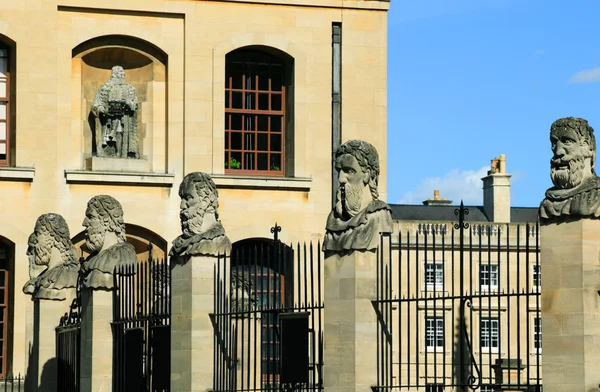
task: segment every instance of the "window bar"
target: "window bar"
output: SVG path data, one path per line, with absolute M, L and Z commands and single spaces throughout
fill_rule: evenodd
M 318 325 L 321 332 L 318 337 L 319 341 L 319 361 L 318 365 L 319 373 L 318 380 L 320 390 L 323 386 L 322 381 L 322 363 L 321 349 L 323 341 L 322 328 L 323 323 L 322 316 L 322 308 L 321 285 L 321 244 L 319 239 L 317 245 L 317 280 L 318 284 L 317 289 L 318 307 L 317 311 L 318 317 Z
M 498 266 L 499 271 L 503 270 L 502 269 L 501 252 L 501 240 L 502 232 L 498 226 L 497 235 L 496 246 L 496 250 Z M 497 292 L 496 302 L 496 307 L 495 311 L 499 318 L 500 315 L 502 294 L 506 292 L 507 289 L 500 289 L 502 284 L 500 280 L 500 274 L 499 279 L 499 288 Z M 489 350 L 490 356 L 490 365 L 492 362 L 491 358 L 492 352 L 491 346 Z M 491 308 L 488 313 L 489 315 L 489 320 L 492 319 Z M 489 332 L 491 333 L 491 328 Z M 491 327 L 491 321 L 490 322 Z M 491 334 L 490 338 L 491 340 Z
M 406 297 L 409 302 L 407 302 L 407 347 L 407 371 L 408 385 L 412 385 L 411 382 L 411 367 L 412 369 L 411 356 L 411 303 L 410 299 L 414 299 L 414 296 L 411 291 L 411 279 L 410 268 L 411 264 L 410 249 L 410 231 L 407 231 L 406 236 L 406 249 L 407 261 L 406 265 L 407 269 L 407 284 Z M 400 354 L 400 362 L 402 357 Z M 418 352 L 418 345 L 417 347 L 417 354 Z M 403 245 L 400 243 L 400 247 Z
M 311 349 L 312 367 L 308 369 L 312 370 L 311 384 L 310 387 L 315 388 L 316 382 L 316 367 L 315 365 L 316 361 L 315 342 L 316 344 L 315 325 L 315 316 L 314 311 L 316 306 L 315 301 L 315 297 L 314 290 L 315 282 L 314 263 L 313 256 L 314 254 L 313 243 L 311 240 L 310 245 L 310 265 L 311 287 L 311 314 L 310 312 L 311 327 L 313 342 Z M 307 388 L 309 387 L 307 384 Z
M 479 236 L 478 241 L 478 253 L 480 281 L 480 290 L 478 312 L 478 319 L 480 323 L 482 319 L 483 299 L 483 288 L 481 284 L 481 278 L 482 272 L 481 270 L 484 265 L 482 261 L 482 239 L 483 231 L 481 227 L 479 227 L 478 232 Z M 481 367 L 481 378 L 480 382 L 483 382 L 483 355 L 481 347 L 479 347 L 478 362 Z M 485 294 L 488 298 L 489 303 L 489 295 L 491 295 L 492 284 L 491 283 L 491 275 L 488 275 L 488 290 Z M 487 263 L 488 273 L 491 273 L 490 259 L 488 256 Z M 472 324 L 470 329 L 473 329 L 473 320 L 471 320 Z M 472 341 L 472 345 L 474 348 L 474 342 Z
M 514 293 L 514 289 L 511 288 L 510 277 L 510 245 L 510 228 L 508 222 L 506 225 L 506 255 L 507 277 L 506 304 L 507 310 L 506 309 L 507 319 L 507 346 L 508 358 L 511 358 L 511 298 L 512 300 L 511 294 Z M 513 372 L 512 365 L 511 367 L 509 363 L 508 372 L 508 379 L 510 380 Z M 501 342 L 499 342 L 498 352 L 501 353 Z M 498 318 L 500 321 L 500 312 L 498 312 Z
M 420 321 L 418 306 L 418 301 L 416 301 L 415 306 L 415 322 L 416 326 L 415 337 L 415 349 L 416 365 L 415 367 L 416 371 L 416 375 L 417 389 L 420 385 L 420 379 L 419 375 L 420 371 L 419 362 L 419 337 L 420 339 L 419 330 L 419 319 Z M 419 296 L 419 279 L 418 275 L 419 267 L 419 236 L 417 233 L 415 236 L 415 259 L 417 263 L 417 267 L 415 269 L 416 281 L 415 279 L 416 291 L 416 295 Z
M 531 330 L 529 313 L 530 303 L 530 285 L 529 272 L 531 267 L 530 262 L 530 243 L 529 239 L 530 227 L 529 223 L 526 224 L 525 247 L 525 263 L 526 279 L 525 283 L 527 296 L 527 304 L 526 302 L 527 312 L 528 316 L 526 320 L 526 328 L 528 335 Z M 530 383 L 531 382 L 530 355 L 530 344 L 529 339 L 526 340 L 527 372 L 527 382 Z
M 388 244 L 387 243 L 388 249 L 388 268 L 390 280 L 388 295 L 388 309 L 389 315 L 388 320 L 390 324 L 390 329 L 389 334 L 390 338 L 389 347 L 388 367 L 389 371 L 389 379 L 388 386 L 392 387 L 393 383 L 393 373 L 394 375 L 393 366 L 393 341 L 394 337 L 393 314 L 393 304 L 392 300 L 393 284 L 393 262 L 392 239 L 392 234 L 391 232 L 386 236 Z
M 402 307 L 403 303 L 401 300 L 403 299 L 402 284 L 402 248 L 402 233 L 399 229 L 398 236 L 398 261 L 397 265 L 398 275 L 398 290 L 396 294 L 398 317 L 398 384 L 402 386 L 402 359 L 403 355 L 402 350 L 402 342 L 403 338 L 402 329 Z M 393 258 L 390 258 L 390 261 L 393 262 Z
M 446 333 L 448 328 L 445 322 L 446 320 L 446 301 L 443 299 L 441 303 L 442 307 L 442 312 L 444 319 L 444 347 L 442 355 L 442 378 L 445 384 L 446 380 L 446 346 L 447 338 Z M 442 265 L 442 269 L 445 275 L 446 267 L 446 252 L 445 245 L 446 231 L 444 230 L 441 234 L 441 245 Z M 446 297 L 446 290 L 445 292 L 446 285 L 444 280 L 444 286 L 443 290 L 442 297 Z M 452 326 L 452 322 L 449 322 L 450 326 Z M 451 334 L 448 336 L 452 336 L 452 332 Z
M 376 353 L 376 360 L 377 386 L 381 386 L 383 378 L 383 339 L 382 332 L 383 328 L 379 317 L 377 317 L 377 330 Z M 376 250 L 376 312 L 380 312 L 382 305 L 382 298 L 380 294 L 382 285 L 381 268 L 381 261 L 380 252 L 383 241 L 381 234 L 380 236 L 380 246 Z
M 261 315 L 262 309 L 260 302 L 260 296 L 262 293 L 262 280 L 259 280 L 258 273 L 258 266 L 259 254 L 262 261 L 264 254 L 264 248 L 262 244 L 259 246 L 255 244 L 254 246 L 254 250 L 253 277 L 256 296 L 255 298 L 257 302 L 254 311 L 254 321 L 253 319 L 254 331 L 253 348 L 254 352 L 253 367 L 253 390 L 255 391 L 262 388 L 262 332 L 262 320 L 258 322 L 258 316 Z M 259 329 L 261 338 L 259 343 L 258 334 Z
M 536 267 L 538 275 L 538 288 L 537 292 L 535 296 L 536 302 L 536 309 L 535 313 L 537 318 L 539 318 L 540 322 L 540 328 L 542 325 L 542 319 L 540 313 L 540 303 L 541 281 L 540 261 L 539 234 L 539 222 L 536 222 L 535 250 L 535 259 Z M 542 381 L 540 377 L 540 350 L 537 350 L 536 357 L 536 378 L 538 385 Z
M 469 331 L 470 337 L 469 339 L 471 346 L 469 349 L 469 376 L 474 377 L 474 369 L 477 365 L 474 363 L 475 357 L 472 348 L 473 337 L 474 329 L 472 328 L 473 318 L 473 308 L 474 304 L 473 295 L 474 292 L 473 287 L 474 282 L 473 265 L 473 231 L 472 227 L 468 227 L 469 237 L 469 300 L 471 301 L 471 305 L 469 308 Z M 465 319 L 465 326 L 467 325 Z M 482 382 L 479 380 L 479 384 Z M 469 381 L 468 384 L 472 384 Z M 478 380 L 475 378 L 476 382 Z
M 432 246 L 431 244 L 432 252 L 433 263 L 437 268 L 436 251 L 436 232 L 434 228 L 432 231 Z M 434 374 L 434 382 L 438 383 L 437 366 L 437 359 L 438 355 L 437 350 L 437 329 L 436 332 L 436 350 L 434 353 L 434 366 L 433 370 Z M 433 293 L 433 303 L 434 319 L 438 320 L 437 319 L 437 290 L 435 289 Z M 445 281 L 445 272 L 442 264 L 442 290 L 444 289 Z M 442 312 L 442 333 L 444 339 L 445 337 L 444 332 L 445 325 Z M 442 355 L 444 354 L 445 344 L 442 344 Z
M 429 284 L 427 281 L 427 267 L 432 265 L 433 269 L 433 289 L 434 291 L 437 283 L 436 271 L 437 273 L 435 264 L 428 264 L 428 230 L 425 230 L 423 242 L 425 275 L 425 280 L 424 284 L 425 288 L 424 303 L 424 329 L 426 340 L 426 346 L 424 352 L 424 362 L 425 383 L 427 384 L 429 381 L 428 377 L 429 357 L 430 356 L 428 351 L 427 342 L 428 337 L 427 336 L 429 328 L 427 324 L 429 308 L 428 310 L 428 297 L 429 295 L 428 290 Z M 436 348 L 435 343 L 436 321 L 434 317 L 433 322 L 434 327 L 433 332 L 434 333 L 433 338 L 434 345 L 433 346 L 433 353 L 434 357 Z
M 456 319 L 455 317 L 455 306 L 456 302 L 455 295 L 456 284 L 455 275 L 455 238 L 456 230 L 453 224 L 451 230 L 451 271 L 452 299 L 451 303 L 452 321 L 452 325 Z M 456 377 L 456 373 L 453 368 L 452 375 L 452 380 L 451 384 L 455 386 L 458 382 L 458 378 Z M 454 363 L 456 357 L 456 353 L 455 344 L 452 344 L 451 347 L 453 362 Z
M 520 276 L 521 266 L 520 253 L 521 249 L 520 244 L 520 225 L 517 225 L 516 230 L 516 236 L 517 234 L 516 243 L 516 287 L 516 294 L 517 292 L 516 301 L 516 305 L 517 309 L 516 313 L 517 323 L 517 352 L 518 358 L 521 358 L 521 314 L 521 292 L 520 283 L 521 285 Z M 518 378 L 518 387 L 522 386 L 521 385 L 521 370 L 517 370 Z M 507 340 L 508 345 L 510 345 L 510 340 Z M 527 300 L 527 296 L 524 292 L 525 296 L 524 298 Z M 528 353 L 526 353 L 525 357 L 528 357 Z M 527 316 L 528 318 L 528 312 L 526 312 Z M 528 380 L 526 384 L 529 384 Z M 508 242 L 507 245 L 508 248 Z

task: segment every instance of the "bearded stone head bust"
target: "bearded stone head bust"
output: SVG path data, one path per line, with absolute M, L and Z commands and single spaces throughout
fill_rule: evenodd
M 336 196 L 336 205 L 329 215 L 326 227 L 326 234 L 323 249 L 327 251 L 341 252 L 355 250 L 375 250 L 379 241 L 378 234 L 382 232 L 388 232 L 392 230 L 391 208 L 384 202 L 379 200 L 378 183 L 380 170 L 378 154 L 374 146 L 364 141 L 358 140 L 350 140 L 340 146 L 335 155 L 335 167 L 338 173 L 338 188 Z
M 61 215 L 52 213 L 42 215 L 37 219 L 33 233 L 29 236 L 27 254 L 30 265 L 30 280 L 25 284 L 23 291 L 27 294 L 32 294 L 35 299 L 45 299 L 64 300 L 67 295 L 67 291 L 76 287 L 79 267 L 76 258 L 75 249 L 71 241 L 68 225 Z
M 126 231 L 121 204 L 111 196 L 105 195 L 94 196 L 88 203 L 84 220 L 82 224 L 85 229 L 86 246 L 92 253 L 82 265 L 82 269 L 84 273 L 84 287 L 96 289 L 113 289 L 113 275 L 116 267 L 128 266 L 137 267 L 137 259 L 135 248 L 126 241 L 125 233 Z
M 542 221 L 553 220 L 560 217 L 600 217 L 600 182 L 595 172 L 596 146 L 594 131 L 585 119 L 569 117 L 556 120 L 550 127 L 550 142 L 553 155 L 550 161 L 550 174 L 554 187 L 550 188 L 540 206 L 539 214 Z
M 193 172 L 185 176 L 179 188 L 179 195 L 181 199 L 180 208 L 180 217 L 182 234 L 173 241 L 173 246 L 170 251 L 170 256 L 178 257 L 180 262 L 184 263 L 188 259 L 181 256 L 217 256 L 218 254 L 229 253 L 231 249 L 231 244 L 219 219 L 218 206 L 218 193 L 215 183 L 207 173 Z

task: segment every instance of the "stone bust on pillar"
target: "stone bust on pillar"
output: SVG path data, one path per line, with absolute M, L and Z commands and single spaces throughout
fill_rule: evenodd
M 340 146 L 335 155 L 335 166 L 338 173 L 338 187 L 335 207 L 330 213 L 327 220 L 325 237 L 323 248 L 325 252 L 341 252 L 375 250 L 379 243 L 379 232 L 392 232 L 391 209 L 386 203 L 378 199 L 379 159 L 378 154 L 374 146 L 364 141 L 356 140 L 350 140 Z
M 139 158 L 138 111 L 138 100 L 135 88 L 125 80 L 125 72 L 122 66 L 114 66 L 109 79 L 100 87 L 95 96 L 92 106 L 92 113 L 98 118 L 100 126 L 100 134 L 97 143 L 97 155 L 103 157 L 126 158 Z
M 35 299 L 60 300 L 66 299 L 68 290 L 76 288 L 79 268 L 74 247 L 71 240 L 68 226 L 62 215 L 51 213 L 41 215 L 37 220 L 34 231 L 29 237 L 27 254 L 30 262 L 30 279 L 22 290 L 27 294 L 32 294 Z
M 179 188 L 179 194 L 181 198 L 180 215 L 182 234 L 174 240 L 169 255 L 177 258 L 179 263 L 185 264 L 190 256 L 214 256 L 231 252 L 231 244 L 219 219 L 218 206 L 218 192 L 215 184 L 207 173 L 195 172 L 186 175 Z
M 125 225 L 123 217 L 123 210 L 119 202 L 111 196 L 105 195 L 94 196 L 88 203 L 84 220 L 82 224 L 85 228 L 86 246 L 92 253 L 82 265 L 82 270 L 84 274 L 84 286 L 88 288 L 111 290 L 114 286 L 113 277 L 116 266 L 132 266 L 134 271 L 137 266 L 137 258 L 135 248 L 125 240 Z
M 540 206 L 539 214 L 541 221 L 548 221 L 568 217 L 575 218 L 588 217 L 595 218 L 600 217 L 600 180 L 595 171 L 596 145 L 594 131 L 585 119 L 569 117 L 556 120 L 552 125 L 550 131 L 550 139 L 553 156 L 550 162 L 551 178 L 554 186 L 547 190 L 545 197 Z

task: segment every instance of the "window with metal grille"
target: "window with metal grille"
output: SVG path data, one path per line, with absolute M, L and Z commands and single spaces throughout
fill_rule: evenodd
M 480 339 L 481 349 L 495 351 L 499 349 L 500 341 L 500 327 L 498 318 L 482 318 L 480 325 Z
M 439 263 L 425 263 L 425 283 L 427 289 L 442 289 L 444 284 L 444 277 L 443 264 Z
M 225 172 L 229 174 L 283 176 L 285 172 L 286 159 L 287 103 L 287 85 L 291 66 L 277 56 L 258 49 L 239 49 L 228 54 L 226 58 L 225 102 Z
M 10 61 L 9 54 L 10 52 L 8 47 L 4 46 L 0 43 L 0 166 L 8 166 L 10 161 L 9 157 L 10 151 L 10 79 L 10 68 L 9 70 Z
M 499 275 L 498 270 L 498 265 L 492 264 L 481 264 L 480 267 L 480 290 L 498 290 Z
M 537 351 L 542 349 L 542 322 L 541 318 L 537 317 L 538 318 L 534 318 L 534 332 L 533 337 L 534 343 L 534 347 Z
M 541 286 L 541 266 L 537 265 L 534 265 L 533 268 L 533 287 L 537 289 L 539 289 Z
M 426 349 L 436 349 L 444 347 L 444 317 L 426 317 Z

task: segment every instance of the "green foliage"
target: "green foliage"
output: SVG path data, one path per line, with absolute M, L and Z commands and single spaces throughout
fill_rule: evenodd
M 229 165 L 225 161 L 225 168 L 236 169 L 241 169 L 241 162 L 237 161 L 235 158 L 230 158 Z

